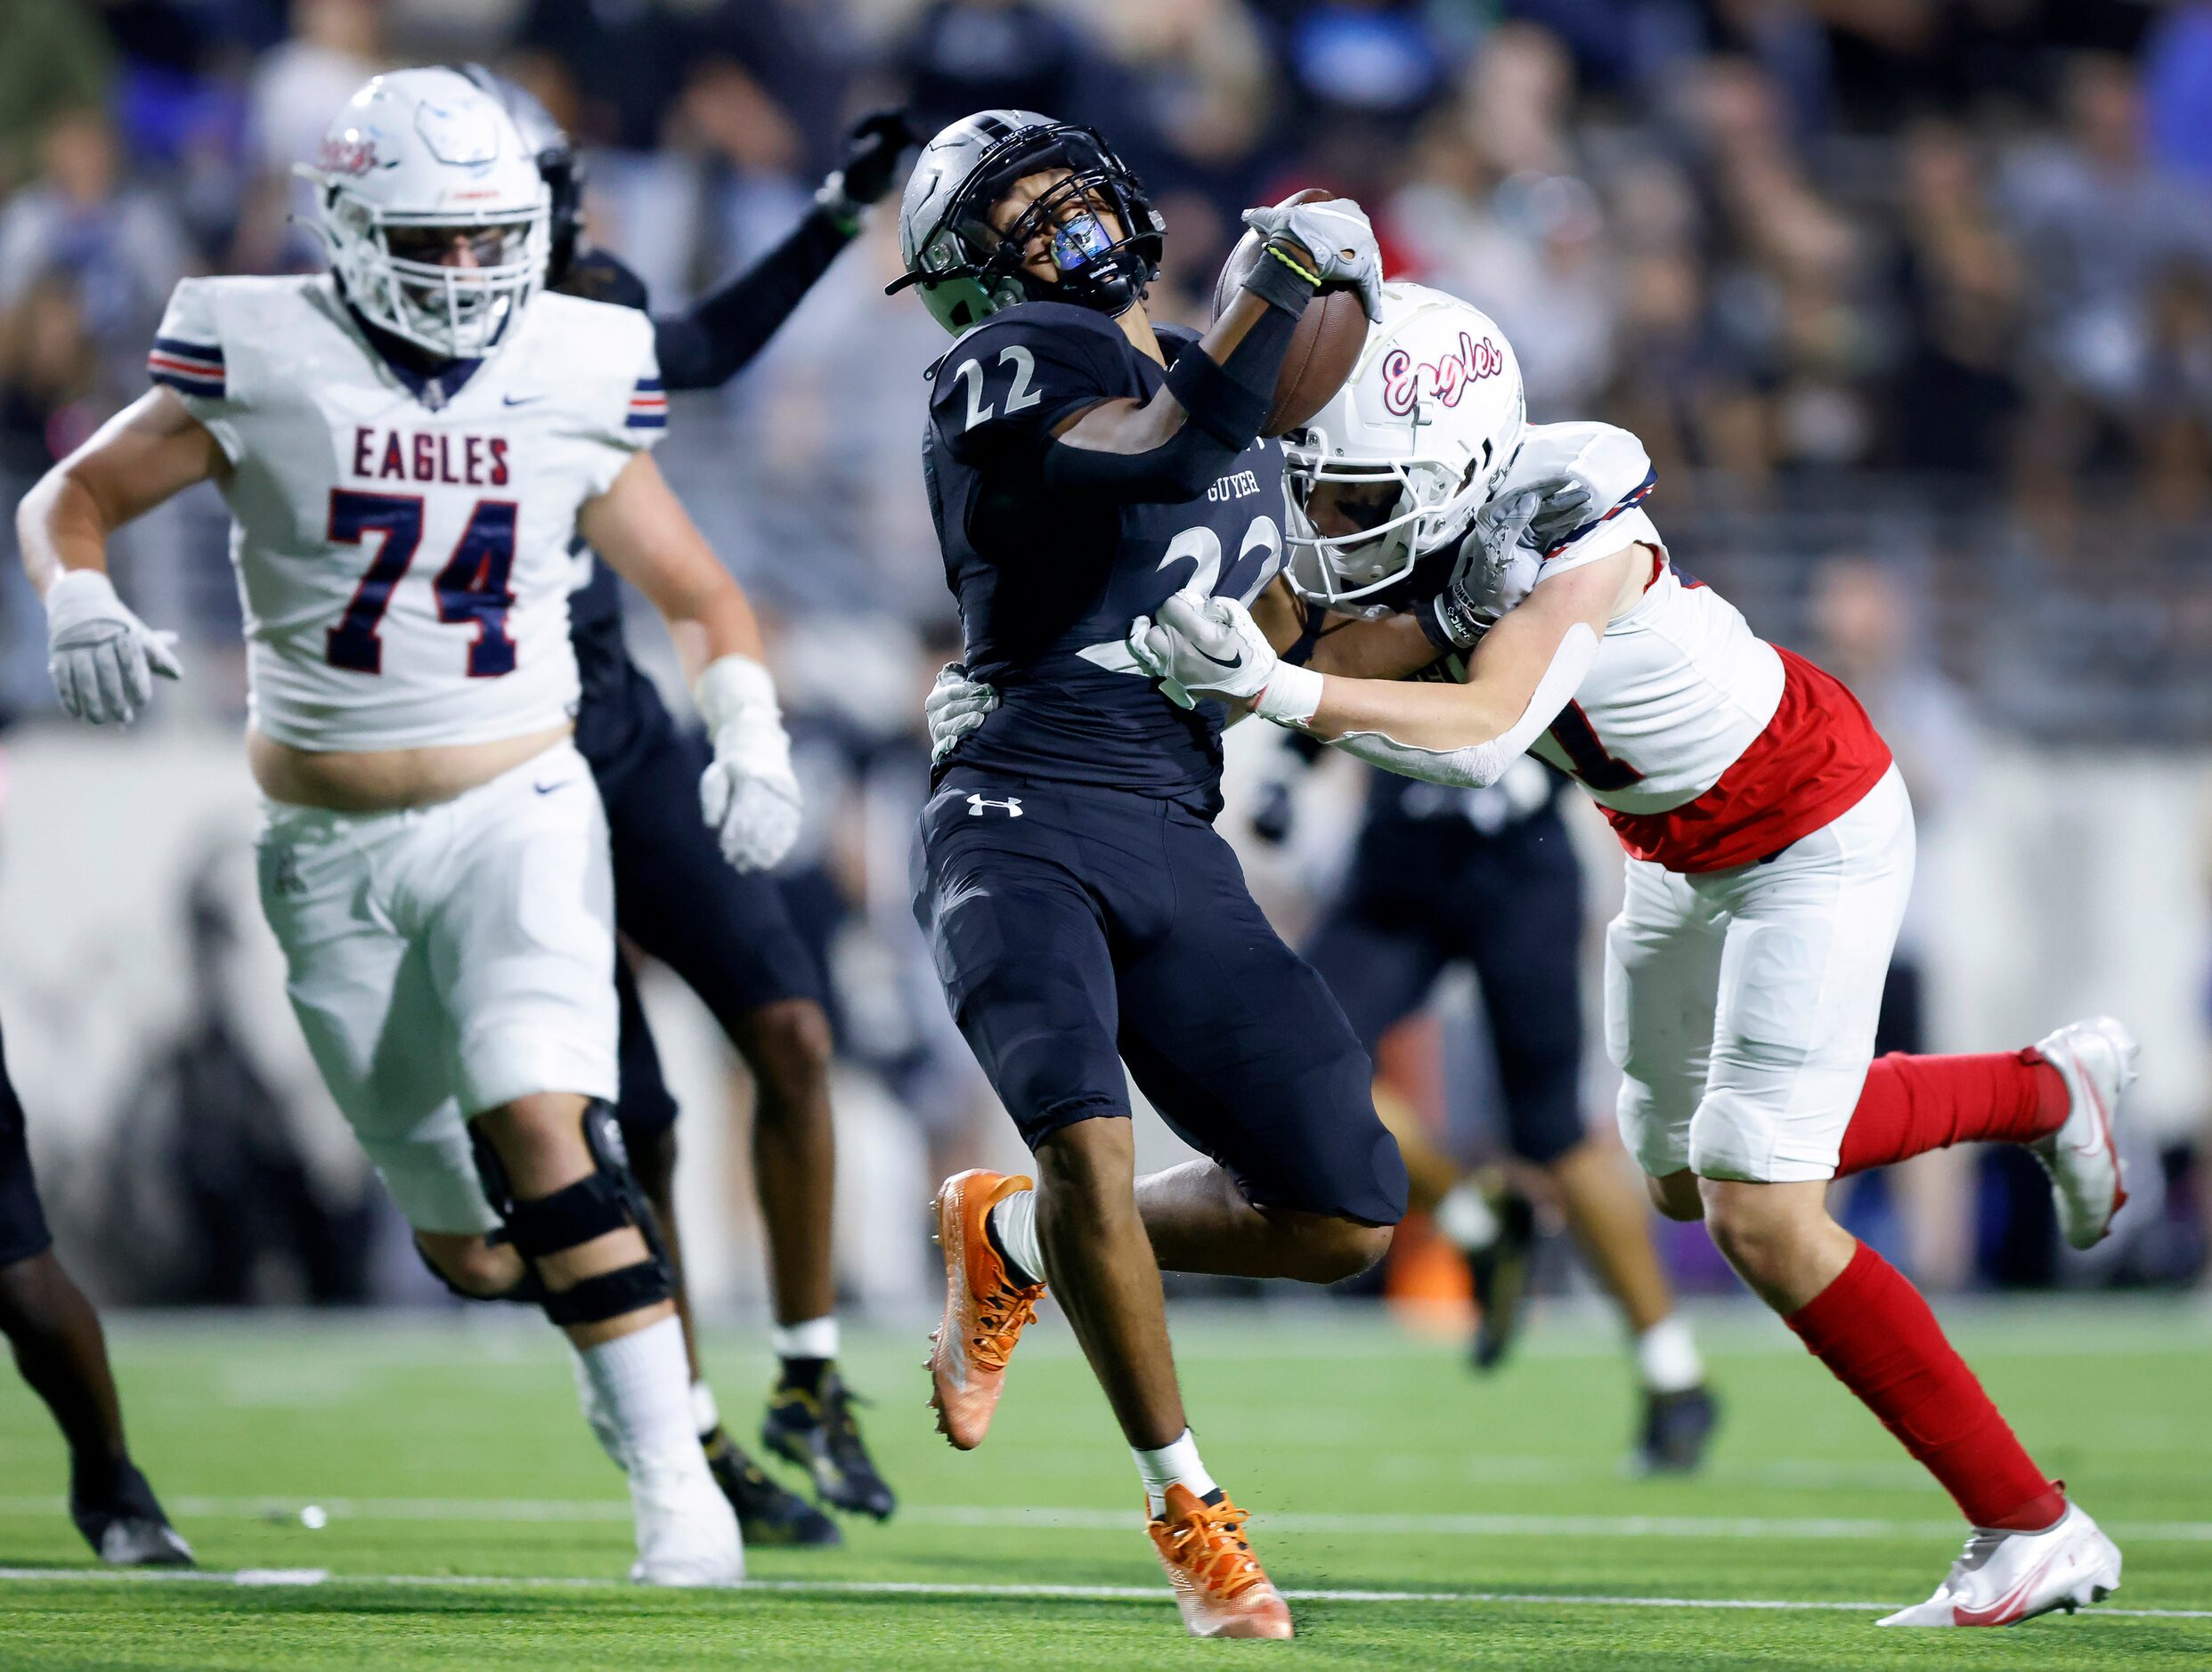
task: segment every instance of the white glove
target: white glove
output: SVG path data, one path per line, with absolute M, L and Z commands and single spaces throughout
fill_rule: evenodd
M 1378 321 L 1381 313 L 1382 259 L 1377 239 L 1368 218 L 1356 202 L 1343 198 L 1248 209 L 1241 215 L 1244 224 L 1259 231 L 1263 238 L 1284 237 L 1297 243 L 1313 258 L 1315 274 L 1322 286 L 1338 286 L 1357 291 L 1370 321 Z
M 183 672 L 173 652 L 175 634 L 152 631 L 118 598 L 106 573 L 94 570 L 65 571 L 45 595 L 49 635 L 49 672 L 61 706 L 71 716 L 96 726 L 132 723 L 150 702 L 152 674 L 178 680 Z
M 933 767 L 953 750 L 960 739 L 980 727 L 988 715 L 999 706 L 999 694 L 993 686 L 970 679 L 963 664 L 952 661 L 941 669 L 925 702 L 924 711 Z
M 1180 591 L 1163 602 L 1159 619 L 1137 617 L 1125 643 L 1138 665 L 1161 683 L 1163 693 L 1183 708 L 1193 707 L 1196 696 L 1206 695 L 1251 702 L 1255 712 L 1282 724 L 1297 725 L 1311 718 L 1320 702 L 1322 677 L 1309 670 L 1282 663 L 1242 604 L 1233 598 Z
M 694 694 L 714 750 L 714 758 L 700 781 L 701 808 L 704 824 L 716 831 L 724 858 L 740 873 L 771 868 L 787 856 L 800 832 L 801 800 L 771 676 L 764 665 L 734 653 L 714 661 L 701 675 Z
M 1584 518 L 1592 496 L 1589 485 L 1574 476 L 1559 475 L 1519 487 L 1508 484 L 1486 503 L 1461 543 L 1453 574 L 1434 605 L 1437 623 L 1454 644 L 1469 649 L 1502 615 L 1525 599 L 1538 580 L 1544 546 L 1532 537 L 1532 528 L 1540 524 L 1557 532 L 1571 532 Z

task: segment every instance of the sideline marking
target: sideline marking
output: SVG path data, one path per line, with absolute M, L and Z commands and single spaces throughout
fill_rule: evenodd
M 1956 1540 L 1963 1522 L 1873 1518 L 1555 1515 L 1478 1513 L 1385 1514 L 1255 1513 L 1253 1525 L 1273 1533 L 1492 1537 L 1848 1540 L 1918 1538 Z M 312 1500 L 335 1519 L 391 1522 L 630 1523 L 632 1510 L 625 1500 L 293 1497 L 179 1495 L 166 1500 L 175 1515 L 187 1519 L 252 1519 L 296 1523 L 300 1508 Z M 1140 1530 L 1137 1512 L 1082 1507 L 1001 1506 L 928 1506 L 900 1509 L 901 1522 L 934 1526 L 1115 1531 Z M 2112 1522 L 2107 1530 L 2116 1538 L 2143 1542 L 2212 1543 L 2212 1521 Z M 0 1516 L 54 1514 L 66 1510 L 60 1497 L 0 1497 Z
M 315 1587 L 322 1585 L 431 1588 L 604 1590 L 638 1594 L 640 1588 L 624 1580 L 576 1577 L 463 1575 L 337 1574 L 323 1569 L 253 1569 L 232 1571 L 169 1569 L 46 1569 L 0 1567 L 0 1582 L 87 1582 Z M 1675 1597 L 1566 1594 L 1290 1588 L 1283 1594 L 1291 1601 L 1377 1603 L 1427 1603 L 1793 1611 L 1882 1612 L 1904 1606 L 1893 1602 Z M 782 1579 L 746 1581 L 733 1591 L 802 1595 L 899 1595 L 1045 1600 L 1168 1602 L 1172 1595 L 1163 1587 L 1061 1585 L 999 1585 L 949 1582 Z M 2212 1610 L 2130 1609 L 2097 1605 L 2083 1611 L 2086 1618 L 2212 1619 Z

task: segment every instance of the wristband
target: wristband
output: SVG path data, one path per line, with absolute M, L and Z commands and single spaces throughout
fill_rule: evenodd
M 1324 677 L 1316 670 L 1279 661 L 1273 674 L 1255 700 L 1253 711 L 1265 718 L 1287 726 L 1304 726 L 1318 710 L 1323 693 Z
M 1241 281 L 1240 287 L 1272 307 L 1295 316 L 1299 315 L 1319 289 L 1319 279 L 1299 256 L 1279 246 L 1279 241 L 1272 239 L 1262 246 L 1262 254 Z
M 1449 587 L 1433 600 L 1430 606 L 1416 613 L 1425 636 L 1441 651 L 1464 651 L 1473 649 L 1488 628 L 1459 602 Z
M 725 726 L 747 712 L 764 709 L 769 717 L 781 718 L 773 677 L 761 662 L 735 652 L 715 660 L 701 674 L 694 688 L 695 702 L 710 736 L 717 736 Z
M 1224 446 L 1241 451 L 1259 433 L 1269 410 L 1270 392 L 1252 389 L 1213 360 L 1200 345 L 1191 343 L 1180 351 L 1167 374 L 1166 384 L 1192 425 Z

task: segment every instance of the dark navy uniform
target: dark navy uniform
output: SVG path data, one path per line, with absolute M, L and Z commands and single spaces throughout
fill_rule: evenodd
M 618 929 L 637 946 L 670 967 L 696 993 L 728 1034 L 753 1010 L 786 999 L 824 1000 L 824 982 L 771 875 L 732 871 L 699 814 L 699 781 L 712 757 L 703 737 L 675 724 L 651 681 L 630 657 L 622 637 L 617 579 L 606 565 L 584 556 L 594 565 L 591 580 L 571 595 L 572 634 L 583 690 L 574 741 L 593 770 L 607 813 Z M 619 1120 L 627 1134 L 638 1137 L 665 1129 L 677 1114 L 626 961 L 616 960 L 621 1005 Z
M 1501 783 L 1482 790 L 1452 789 L 1382 772 L 1373 773 L 1367 813 L 1345 889 L 1308 941 L 1305 954 L 1340 1000 L 1362 1044 L 1371 1051 L 1383 1035 L 1424 1003 L 1438 976 L 1456 962 L 1469 962 L 1477 974 L 1498 1067 L 1508 1139 L 1515 1154 L 1546 1165 L 1582 1142 L 1581 955 L 1584 906 L 1582 872 L 1557 806 L 1565 779 L 1533 760 L 1517 765 Z
M 42 1254 L 53 1241 L 38 1198 L 28 1148 L 25 1114 L 5 1068 L 4 1048 L 0 1048 L 0 1268 Z
M 618 577 L 586 550 L 578 550 L 589 578 L 570 595 L 571 634 L 582 687 L 574 741 L 594 772 L 609 822 L 619 931 L 633 944 L 676 970 L 730 1035 L 747 1012 L 788 999 L 825 1000 L 824 978 L 769 875 L 733 872 L 699 813 L 698 783 L 712 757 L 703 738 L 675 724 L 652 682 L 632 661 L 623 638 Z M 656 349 L 669 390 L 704 386 L 724 380 L 760 346 L 850 237 L 817 215 L 807 216 L 773 253 L 707 304 L 708 321 L 690 316 L 655 321 Z M 621 1007 L 619 1122 L 634 1140 L 663 1131 L 678 1115 L 629 966 L 618 957 L 616 978 Z M 581 254 L 564 288 L 643 310 L 649 301 L 643 284 L 603 250 Z
M 1211 826 L 1219 805 L 1221 706 L 1175 707 L 1134 666 L 1122 644 L 1131 622 L 1183 586 L 1248 599 L 1281 568 L 1281 448 L 1256 441 L 1200 497 L 1183 503 L 1130 503 L 1043 491 L 1038 467 L 1054 423 L 1104 397 L 1151 398 L 1165 374 L 1102 313 L 1055 302 L 1007 308 L 959 339 L 936 369 L 923 459 L 929 497 L 963 621 L 970 674 L 998 687 L 1001 705 L 940 764 L 921 823 L 915 864 L 915 913 L 930 939 L 955 1019 L 1031 1147 L 1076 1120 L 1130 1112 L 1122 1063 L 1176 1132 L 1224 1165 L 1254 1203 L 1385 1224 L 1403 1216 L 1407 1179 L 1395 1144 L 1372 1113 L 1370 1060 L 1322 981 L 1281 943 L 1249 897 L 1236 857 Z M 1164 353 L 1185 352 L 1194 337 L 1161 330 Z

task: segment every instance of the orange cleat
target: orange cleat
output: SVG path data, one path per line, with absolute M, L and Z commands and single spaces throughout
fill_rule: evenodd
M 1226 1497 L 1210 1506 L 1179 1483 L 1167 1487 L 1163 1515 L 1150 1521 L 1148 1530 L 1171 1583 L 1189 1635 L 1202 1638 L 1289 1638 L 1295 1635 L 1287 1604 L 1261 1568 L 1245 1536 L 1246 1514 Z
M 947 1305 L 926 1364 L 932 1376 L 931 1407 L 938 1412 L 938 1426 L 956 1448 L 971 1450 L 983 1441 L 1002 1392 L 1007 1360 L 1023 1328 L 1033 1319 L 1045 1286 L 1016 1285 L 986 1231 L 988 1211 L 1005 1196 L 1032 1187 L 1029 1178 L 972 1168 L 946 1180 L 934 1203 L 946 1271 Z

